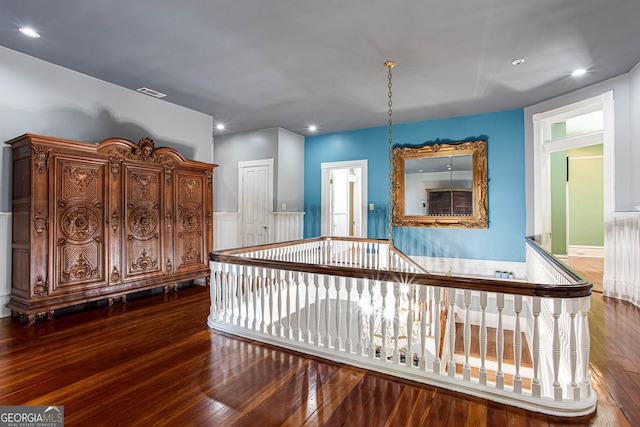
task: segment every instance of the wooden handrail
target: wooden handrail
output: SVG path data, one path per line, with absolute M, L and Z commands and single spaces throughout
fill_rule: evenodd
M 567 265 L 559 260 L 541 246 L 539 245 L 534 236 L 528 236 L 525 240 L 526 243 L 549 263 L 553 265 L 556 270 L 568 280 L 574 282 L 577 284 L 592 284 L 583 278 L 576 272 Z
M 296 240 L 274 243 L 251 246 L 228 249 L 216 251 L 213 253 L 228 254 L 235 254 L 266 250 L 289 246 L 296 244 L 303 244 L 317 242 L 337 240 L 335 241 L 346 241 L 359 242 L 383 244 L 387 244 L 388 240 L 362 238 L 342 237 L 318 237 L 316 238 L 311 238 L 300 240 Z
M 558 298 L 574 298 L 587 296 L 591 295 L 592 283 L 583 279 L 576 273 L 547 253 L 544 257 L 566 275 L 577 282 L 570 284 L 538 284 L 534 283 L 486 278 L 475 278 L 383 270 L 330 265 L 324 265 L 234 256 L 241 253 L 290 245 L 294 242 L 281 243 L 217 251 L 210 254 L 210 260 L 216 262 L 257 267 L 269 268 L 308 273 L 394 282 L 406 283 L 480 291 L 497 292 L 528 296 L 534 296 Z M 324 237 L 295 242 L 311 242 L 333 239 Z M 527 242 L 535 248 L 539 246 L 531 239 L 527 237 Z M 364 239 L 369 242 L 387 243 L 387 240 L 380 240 Z M 347 240 L 342 238 L 332 240 Z

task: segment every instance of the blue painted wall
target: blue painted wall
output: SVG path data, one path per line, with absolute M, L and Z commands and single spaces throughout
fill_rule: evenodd
M 500 112 L 394 125 L 393 130 L 393 146 L 418 145 L 482 139 L 487 141 L 488 153 L 488 205 L 489 229 L 393 228 L 394 244 L 407 255 L 525 262 L 525 163 L 524 140 L 524 110 L 511 110 Z M 373 128 L 309 137 L 305 138 L 305 216 L 304 237 L 316 237 L 320 235 L 321 223 L 321 163 L 368 159 L 368 202 L 375 205 L 374 211 L 368 211 L 368 233 L 370 238 L 387 239 L 389 166 L 388 141 L 388 127 Z

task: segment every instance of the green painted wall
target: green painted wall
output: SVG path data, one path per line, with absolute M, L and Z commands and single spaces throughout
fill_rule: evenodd
M 565 151 L 551 153 L 550 157 L 551 171 L 551 233 L 552 253 L 559 255 L 567 255 L 567 236 L 566 225 L 567 221 L 566 202 L 566 155 Z M 551 130 L 553 140 L 566 136 L 566 122 L 552 123 Z
M 568 184 L 569 206 L 569 245 L 588 246 L 604 246 L 604 187 L 603 144 L 566 151 L 569 158 L 569 179 Z

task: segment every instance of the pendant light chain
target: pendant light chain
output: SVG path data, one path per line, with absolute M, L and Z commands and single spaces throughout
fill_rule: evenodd
M 388 70 L 388 114 L 389 118 L 388 123 L 388 141 L 389 163 L 389 189 L 388 236 L 389 247 L 388 254 L 388 269 L 392 270 L 392 258 L 393 238 L 392 223 L 394 203 L 393 202 L 393 190 L 394 186 L 393 173 L 393 147 L 392 128 L 393 124 L 392 113 L 392 73 L 391 69 L 397 64 L 391 60 L 384 63 Z

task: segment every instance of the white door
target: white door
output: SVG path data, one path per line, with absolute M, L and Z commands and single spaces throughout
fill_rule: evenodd
M 243 246 L 251 246 L 269 243 L 269 215 L 271 210 L 272 196 L 272 177 L 273 159 L 268 159 L 259 161 L 243 162 L 239 162 L 239 203 L 242 225 L 242 242 Z
M 330 175 L 330 191 L 331 195 L 330 200 L 330 219 L 331 223 L 330 236 L 339 236 L 346 237 L 351 236 L 350 231 L 352 228 L 350 225 L 350 196 L 349 169 L 333 169 Z

